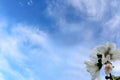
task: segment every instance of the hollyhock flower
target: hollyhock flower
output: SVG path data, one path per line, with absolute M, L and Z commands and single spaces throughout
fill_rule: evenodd
M 108 59 L 107 56 L 108 54 L 110 58 L 109 60 L 112 61 L 120 60 L 120 50 L 115 47 L 117 46 L 113 43 L 106 43 L 105 45 L 99 46 L 95 49 L 97 49 L 98 52 L 99 50 L 99 54 L 100 52 L 103 56 L 102 61 L 103 65 Z
M 101 75 L 99 74 L 102 66 L 103 65 L 108 61 L 110 62 L 118 60 L 120 60 L 120 50 L 116 48 L 116 45 L 112 43 L 107 43 L 104 45 L 102 45 L 95 48 L 90 56 L 90 61 L 87 61 L 85 62 L 87 70 L 91 75 L 93 80 L 97 79 L 100 80 L 97 78 Z M 106 74 L 107 74 L 111 73 L 112 69 L 112 68 L 110 64 L 106 64 L 105 69 Z M 100 58 L 98 55 L 98 54 L 101 56 Z
M 86 67 L 88 72 L 91 74 L 92 78 L 92 80 L 96 80 L 94 79 L 99 78 L 100 72 L 99 67 L 96 65 L 97 64 L 91 61 L 87 61 L 84 63 L 88 66 Z

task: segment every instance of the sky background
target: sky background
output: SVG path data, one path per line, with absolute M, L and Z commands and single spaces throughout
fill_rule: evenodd
M 0 0 L 0 80 L 91 80 L 91 76 L 86 70 L 85 66 L 84 61 L 89 59 L 89 56 L 93 49 L 94 48 L 99 45 L 104 44 L 107 42 L 112 42 L 116 44 L 119 49 L 120 47 L 120 4 L 120 0 Z M 115 64 L 114 74 L 120 75 L 120 65 L 118 61 Z M 102 78 L 104 79 L 104 69 L 101 73 Z

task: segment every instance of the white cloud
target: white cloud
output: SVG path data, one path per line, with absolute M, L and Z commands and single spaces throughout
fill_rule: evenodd
M 120 17 L 118 13 L 115 14 L 115 15 L 103 24 L 103 29 L 101 35 L 103 38 L 104 39 L 111 41 L 115 41 L 118 45 L 120 42 L 119 41 L 120 37 L 119 33 L 120 34 L 119 29 L 120 31 L 120 29 L 119 25 L 120 27 Z
M 0 80 L 5 80 L 4 75 L 3 77 L 2 73 L 0 73 Z
M 54 0 L 50 2 L 49 3 L 47 9 L 47 14 L 55 20 L 55 27 L 59 27 L 57 28 L 62 31 L 60 32 L 65 35 L 67 35 L 68 39 L 70 40 L 68 36 L 72 36 L 79 35 L 74 39 L 78 40 L 80 39 L 85 41 L 84 39 L 92 41 L 96 35 L 97 36 L 101 39 L 101 41 L 109 41 L 113 40 L 113 38 L 115 38 L 114 40 L 119 39 L 119 30 L 120 30 L 119 26 L 120 16 L 119 18 L 120 13 L 119 6 L 120 1 L 116 0 L 109 1 L 107 0 L 68 0 L 64 1 Z M 101 29 L 97 34 L 97 28 Z M 85 32 L 86 34 L 86 35 L 84 34 Z M 109 40 L 110 38 L 111 40 Z M 82 37 L 83 36 L 85 37 Z
M 108 7 L 107 2 L 107 0 L 90 0 L 92 1 L 86 0 L 70 0 L 64 1 L 54 0 L 49 3 L 47 9 L 47 11 L 49 16 L 53 18 L 56 22 L 54 26 L 58 28 L 56 29 L 60 29 L 60 34 L 66 38 L 68 43 L 71 39 L 74 43 L 78 41 L 76 41 L 72 40 L 77 38 L 79 42 L 75 48 L 73 45 L 71 49 L 71 47 L 67 47 L 56 44 L 54 43 L 57 42 L 56 37 L 51 38 L 48 34 L 43 31 L 39 30 L 33 25 L 33 26 L 26 24 L 20 23 L 16 23 L 13 25 L 9 25 L 6 21 L 0 20 L 0 53 L 1 51 L 0 60 L 0 70 L 3 70 L 14 76 L 18 79 L 23 80 L 41 80 L 42 76 L 41 75 L 43 71 L 45 75 L 43 77 L 48 75 L 52 77 L 53 79 L 54 75 L 58 75 L 59 79 L 57 76 L 56 80 L 65 80 L 68 79 L 73 80 L 77 80 L 81 79 L 86 80 L 90 78 L 89 74 L 89 72 L 88 74 L 85 69 L 84 60 L 89 56 L 88 52 L 89 54 L 92 44 L 96 44 L 96 38 L 94 41 L 94 32 L 97 26 L 95 25 L 94 29 L 91 28 L 95 24 L 90 22 L 94 21 L 102 21 L 105 16 L 106 11 Z M 115 16 L 105 24 L 108 27 L 104 27 L 102 33 L 102 37 L 105 36 L 105 37 L 109 35 L 112 36 L 111 29 L 113 32 L 117 30 L 119 25 L 119 16 Z M 15 70 L 9 60 L 13 60 L 13 64 L 14 64 L 20 67 L 26 73 L 27 77 L 27 78 L 19 71 Z M 29 0 L 28 5 L 32 5 L 34 1 L 30 0 Z M 73 21 L 69 21 L 67 17 L 70 13 L 71 14 L 70 18 Z M 63 40 L 62 44 L 66 44 L 65 40 Z M 73 11 L 68 9 L 70 9 L 69 7 L 72 7 Z M 5 75 L 1 73 L 2 74 L 4 80 Z M 99 24 L 103 25 L 102 24 L 101 22 L 97 24 L 99 25 Z M 85 77 L 83 76 L 88 75 L 89 77 Z M 59 37 L 60 40 L 61 36 L 57 36 Z M 115 33 L 115 35 L 117 34 L 119 33 Z M 56 34 L 59 33 L 58 31 Z M 21 6 L 23 5 L 22 3 Z
M 118 15 L 116 15 L 111 18 L 113 19 L 110 19 L 107 23 L 106 21 L 106 26 L 112 31 L 117 30 L 119 28 L 120 22 L 120 16 Z
M 10 74 L 12 78 L 12 75 L 14 79 L 15 78 L 19 80 L 26 80 L 25 76 L 24 78 L 22 74 L 18 72 L 13 69 L 12 69 L 11 65 L 7 59 L 6 58 L 6 57 L 1 54 L 0 57 L 0 63 L 1 67 L 0 65 L 1 76 L 2 74 L 5 78 L 6 77 L 5 80 L 6 80 L 6 78 L 8 78 L 6 74 L 5 76 L 4 74 L 5 72 L 9 74 L 9 76 Z M 4 73 L 2 73 L 3 71 Z M 9 56 L 9 55 L 8 54 L 8 56 Z
M 33 5 L 33 1 L 31 0 L 30 0 L 26 3 L 30 6 Z
M 89 17 L 94 20 L 94 19 L 97 20 L 101 19 L 103 16 L 106 10 L 106 0 L 68 0 L 68 4 L 69 2 L 74 8 L 78 10 L 79 14 L 82 12 L 84 15 L 85 13 L 87 17 Z
M 69 11 L 68 7 L 69 8 L 68 4 L 70 3 L 58 1 L 54 1 L 52 2 L 48 5 L 47 11 L 49 16 L 53 18 L 55 21 L 55 25 L 53 26 L 58 28 L 56 29 L 60 32 L 55 33 L 55 35 L 59 36 L 59 34 L 64 37 L 59 39 L 59 40 L 64 39 L 65 43 L 72 44 L 74 42 L 75 44 L 75 42 L 77 43 L 81 41 L 81 40 L 83 41 L 87 41 L 85 40 L 90 41 L 91 41 L 92 37 L 93 39 L 94 33 L 94 32 L 92 28 L 89 27 L 92 27 L 90 23 L 90 26 L 89 23 L 84 22 L 84 19 L 83 21 L 79 19 L 80 20 L 76 20 L 79 22 L 77 22 L 73 20 L 74 17 L 78 17 L 79 18 L 80 16 L 79 11 L 73 12 L 75 11 Z M 66 16 L 70 14 L 72 14 L 72 15 L 68 17 L 72 20 L 74 21 L 70 21 L 69 21 Z M 67 13 L 70 12 L 72 13 Z M 85 34 L 86 32 L 86 36 Z
M 110 3 L 106 0 L 73 0 L 61 1 L 55 0 L 53 1 L 48 4 L 48 8 L 47 8 L 49 15 L 55 18 L 57 18 L 58 21 L 62 19 L 63 21 L 66 20 L 66 16 L 70 14 L 74 14 L 73 15 L 69 17 L 73 17 L 77 16 L 77 18 L 81 18 L 79 17 L 81 16 L 86 19 L 91 20 L 98 21 L 103 19 L 105 15 L 106 11 L 107 13 L 107 8 L 110 7 L 106 5 Z M 71 11 L 69 11 L 69 9 L 71 6 Z M 72 10 L 73 7 L 73 12 Z M 68 12 L 70 13 L 67 13 Z
M 86 55 L 90 53 L 90 49 L 86 47 L 84 47 L 81 45 L 82 46 L 78 46 L 74 48 L 70 49 L 69 49 L 64 53 L 68 53 L 69 54 L 65 54 L 63 55 L 67 57 L 63 58 L 63 64 L 64 62 L 63 66 L 67 69 L 62 70 L 62 74 L 64 75 L 59 75 L 62 77 L 58 80 L 62 79 L 63 80 L 70 79 L 68 80 L 73 80 L 86 79 L 86 80 L 90 78 L 90 76 L 89 73 L 87 73 L 84 62 L 88 57 L 90 55 Z M 89 77 L 84 77 L 84 75 L 88 75 Z
M 47 73 L 47 71 L 55 70 L 53 69 L 55 68 L 62 71 L 61 68 L 65 68 L 66 69 L 68 65 L 69 69 L 71 67 L 74 69 L 70 69 L 71 73 L 69 74 L 65 69 L 65 73 L 63 69 L 63 72 L 61 73 L 64 73 L 69 76 L 73 73 L 75 76 L 74 78 L 82 76 L 79 74 L 77 74 L 81 71 L 76 71 L 75 68 L 81 69 L 85 68 L 84 67 L 80 65 L 82 63 L 84 66 L 83 61 L 85 56 L 82 56 L 82 54 L 79 54 L 79 52 L 87 53 L 83 51 L 82 52 L 83 48 L 76 49 L 75 48 L 73 49 L 61 47 L 61 48 L 53 42 L 52 41 L 49 37 L 47 33 L 44 32 L 32 27 L 32 26 L 20 23 L 16 23 L 10 27 L 8 32 L 8 27 L 2 29 L 3 34 L 1 35 L 0 36 L 0 51 L 1 53 L 0 58 L 1 56 L 0 64 L 3 66 L 0 66 L 0 70 L 2 70 L 6 72 L 12 76 L 16 79 L 21 80 L 40 80 L 41 77 L 39 77 L 41 73 L 41 70 L 45 70 L 45 73 L 51 75 L 49 74 L 53 72 Z M 13 64 L 17 66 L 22 70 L 25 72 L 23 73 L 16 69 L 15 70 Z M 68 56 L 68 59 L 66 60 L 65 56 Z M 66 76 L 60 76 L 62 77 L 61 79 Z M 76 52 L 74 56 L 74 54 L 75 50 Z M 60 73 L 56 74 L 59 75 L 60 75 Z M 27 62 L 29 62 L 29 66 L 28 64 Z M 27 76 L 27 77 L 25 76 L 26 74 Z M 65 63 L 63 62 L 66 61 Z M 78 50 L 80 49 L 80 51 Z M 85 48 L 84 50 L 86 50 Z M 80 63 L 79 62 L 80 59 Z M 2 75 L 4 75 L 3 73 Z M 52 77 L 54 77 L 53 75 Z M 72 56 L 74 57 L 71 57 Z M 6 78 L 6 75 L 5 76 Z
M 117 7 L 118 5 L 118 1 L 116 0 L 112 0 L 111 4 L 113 7 Z
M 47 34 L 42 31 L 41 31 L 36 28 L 29 28 L 33 26 L 31 26 L 22 24 L 18 24 L 14 26 L 16 26 L 13 30 L 12 28 L 12 33 L 15 38 L 18 38 L 18 41 L 20 39 L 22 41 L 27 40 L 33 43 L 34 44 L 43 45 L 41 46 L 47 47 L 47 41 L 48 37 Z M 21 38 L 22 36 L 22 40 Z
M 110 3 L 107 3 L 107 0 L 90 0 L 92 1 L 86 0 L 70 0 L 64 1 L 54 0 L 50 2 L 49 3 L 47 9 L 47 13 L 53 20 L 54 18 L 55 24 L 53 25 L 58 31 L 59 29 L 60 33 L 63 37 L 62 40 L 64 37 L 64 41 L 68 42 L 69 44 L 71 43 L 72 45 L 72 41 L 77 43 L 81 42 L 83 43 L 89 42 L 87 43 L 92 42 L 93 38 L 94 40 L 95 35 L 97 35 L 95 31 L 96 30 L 102 25 L 101 21 L 102 21 L 105 16 L 107 9 L 110 6 L 105 6 Z M 97 23 L 96 24 L 97 20 L 98 22 L 100 21 L 100 23 L 98 23 L 98 25 L 96 25 Z M 58 37 L 59 32 L 57 32 L 56 34 Z M 98 35 L 101 34 L 100 32 Z M 61 40 L 61 39 L 62 38 L 58 39 Z M 95 21 L 95 24 L 94 22 Z M 100 26 L 99 25 L 100 24 Z
M 119 7 L 119 1 L 117 0 L 107 1 L 109 0 L 70 0 L 64 1 L 54 0 L 54 1 L 49 3 L 48 6 L 48 15 L 54 19 L 56 23 L 55 24 L 54 26 L 59 28 L 63 35 L 64 34 L 66 39 L 66 36 L 68 40 L 66 41 L 69 42 L 72 38 L 72 41 L 74 37 L 71 35 L 79 35 L 76 37 L 80 39 L 79 40 L 83 40 L 83 42 L 81 41 L 79 43 L 87 44 L 91 45 L 92 41 L 96 46 L 96 43 L 98 39 L 98 43 L 106 42 L 107 41 L 111 41 L 119 43 L 120 35 L 119 37 L 120 31 L 119 33 L 120 27 L 119 29 L 120 22 L 120 18 L 119 14 L 120 11 L 118 7 Z M 76 52 L 77 56 L 71 54 L 67 55 L 68 63 L 69 67 L 75 68 L 82 67 L 79 65 L 84 63 L 78 63 L 76 62 L 80 60 L 76 57 L 80 55 L 80 56 L 84 55 L 78 54 Z M 77 70 L 71 69 L 67 69 L 69 70 L 65 72 L 66 75 L 68 71 L 69 75 L 70 73 L 71 75 L 73 71 L 73 74 L 80 73 L 75 71 Z M 100 27 L 99 31 L 97 32 L 97 27 Z M 68 37 L 70 33 L 71 38 L 68 38 Z M 94 26 L 94 29 L 91 28 Z M 72 19 L 71 21 L 68 19 Z M 70 56 L 72 56 L 72 60 L 71 58 Z M 81 62 L 85 60 L 80 61 Z M 83 36 L 85 37 L 80 37 Z M 74 43 L 76 42 L 75 40 Z M 77 19 L 76 17 L 77 15 Z M 76 22 L 75 20 L 76 18 Z M 95 30 L 96 32 L 94 32 Z M 95 37 L 94 35 L 95 33 Z M 75 58 L 73 57 L 75 56 Z M 81 56 L 80 58 L 82 58 Z
M 46 33 L 45 33 L 34 28 L 34 29 L 28 25 L 16 23 L 13 24 L 15 25 L 9 25 L 9 23 L 5 21 L 4 21 L 0 23 L 0 34 L 1 32 L 0 39 L 0 66 L 1 64 L 0 68 L 0 72 L 1 71 L 3 71 L 7 73 L 12 77 L 18 80 L 36 80 L 37 76 L 34 74 L 36 73 L 32 71 L 30 67 L 32 65 L 27 65 L 26 62 L 30 61 L 30 53 L 35 49 L 30 47 L 36 45 L 37 45 L 42 47 L 48 49 L 48 41 L 49 41 Z M 14 70 L 14 66 L 15 68 L 16 66 L 20 68 L 20 69 L 24 71 L 24 74 L 23 72 L 16 69 L 16 67 Z M 7 75 L 5 75 L 1 72 L 1 74 L 5 77 L 7 77 Z M 24 45 L 27 44 L 28 41 L 28 45 Z M 34 55 L 31 56 L 35 57 Z M 29 68 L 29 72 L 28 70 Z M 26 73 L 26 77 L 25 75 Z M 2 80 L 2 77 L 1 78 Z

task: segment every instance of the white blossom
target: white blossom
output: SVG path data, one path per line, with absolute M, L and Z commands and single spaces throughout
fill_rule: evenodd
M 102 45 L 95 48 L 90 56 L 90 61 L 85 61 L 86 66 L 87 70 L 91 75 L 92 76 L 92 80 L 96 80 L 94 79 L 101 80 L 99 79 L 100 73 L 100 69 L 98 65 L 97 66 L 98 61 L 98 57 L 97 54 L 101 54 L 102 55 L 101 62 L 102 60 L 101 64 L 103 65 L 106 64 L 107 61 L 112 62 L 118 60 L 120 60 L 120 50 L 115 47 L 117 46 L 113 43 L 107 43 L 104 45 Z M 108 72 L 109 74 L 112 70 L 111 68 L 110 72 L 109 70 Z M 107 69 L 106 72 L 107 73 Z
M 97 64 L 91 61 L 87 61 L 84 63 L 88 66 L 86 67 L 88 72 L 91 74 L 92 78 L 92 80 L 95 80 L 96 78 L 100 78 L 99 77 L 100 72 L 98 66 L 96 65 Z
M 107 55 L 110 55 L 110 61 L 113 61 L 120 60 L 120 50 L 115 47 L 117 46 L 113 43 L 106 43 L 105 45 L 99 46 L 96 48 L 102 55 L 102 61 L 104 64 L 107 60 Z

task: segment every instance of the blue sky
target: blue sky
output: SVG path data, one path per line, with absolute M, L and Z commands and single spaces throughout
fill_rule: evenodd
M 91 52 L 93 48 L 99 45 L 103 44 L 107 42 L 114 42 L 120 49 L 120 40 L 119 42 L 120 36 L 120 11 L 119 0 L 110 0 L 112 1 L 106 0 L 63 0 L 65 1 L 59 0 L 6 0 L 0 0 L 0 80 L 91 80 L 91 76 L 85 69 L 84 61 L 88 59 Z M 114 73 L 118 75 L 120 72 L 120 64 L 116 63 L 114 64 L 117 66 L 114 70 Z M 104 77 L 104 71 L 100 74 Z

